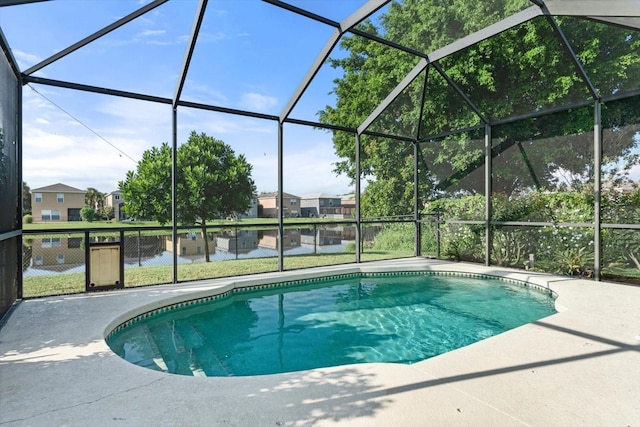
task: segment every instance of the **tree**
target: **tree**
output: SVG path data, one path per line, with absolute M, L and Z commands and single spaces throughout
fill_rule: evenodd
M 80 216 L 82 220 L 88 222 L 92 222 L 98 219 L 96 212 L 93 208 L 86 206 L 80 210 Z
M 104 205 L 106 194 L 101 192 L 93 187 L 88 187 L 85 196 L 85 205 L 97 211 L 101 209 Z
M 27 214 L 31 214 L 32 212 L 31 199 L 31 195 L 30 188 L 27 184 L 27 183 L 23 181 L 22 186 L 22 207 L 23 211 L 22 212 L 23 216 Z
M 210 262 L 207 231 L 207 222 L 219 217 L 245 212 L 250 206 L 251 200 L 255 193 L 255 183 L 251 177 L 252 167 L 247 161 L 244 155 L 236 155 L 229 145 L 203 133 L 197 134 L 194 130 L 190 135 L 187 142 L 179 146 L 177 153 L 177 215 L 179 223 L 185 225 L 200 224 L 204 239 L 206 261 Z M 163 224 L 169 223 L 171 219 L 171 150 L 167 142 L 158 147 L 154 147 L 144 152 L 135 172 L 129 170 L 125 180 L 119 182 L 119 187 L 125 201 L 123 207 L 128 216 L 143 219 L 155 220 Z
M 440 60 L 414 81 L 372 124 L 370 129 L 380 133 L 421 139 L 427 136 L 481 124 L 478 116 L 441 74 L 440 69 L 454 82 L 488 120 L 497 120 L 590 99 L 587 86 L 546 17 L 530 21 Z M 569 177 L 571 186 L 593 180 L 593 109 L 587 106 L 535 119 L 521 121 L 494 128 L 493 160 L 501 166 L 493 171 L 493 190 L 509 195 L 533 189 L 553 189 L 561 185 L 560 174 Z M 431 52 L 529 5 L 521 0 L 470 2 L 461 0 L 413 0 L 392 3 L 386 13 L 379 18 L 379 27 L 368 21 L 359 25 L 360 30 L 425 53 Z M 343 71 L 343 76 L 335 81 L 336 107 L 327 106 L 320 114 L 320 122 L 356 128 L 396 86 L 417 63 L 416 57 L 357 35 L 342 38 L 341 47 L 350 54 L 328 60 L 332 66 Z M 640 76 L 640 37 L 634 31 L 569 17 L 555 17 L 556 21 L 569 40 L 601 96 L 637 89 L 637 81 Z M 362 139 L 361 172 L 369 182 L 361 200 L 364 216 L 412 213 L 413 144 L 376 136 L 367 136 Z M 472 194 L 484 190 L 483 179 L 459 184 L 484 166 L 483 146 L 472 141 L 482 138 L 482 134 L 467 132 L 437 140 L 421 141 L 418 161 L 420 169 L 419 194 L 425 201 L 444 193 L 454 194 L 461 191 Z M 630 155 L 638 144 L 633 137 L 640 128 L 640 105 L 637 101 L 605 108 L 617 109 L 636 125 L 622 129 L 614 121 L 608 125 L 619 132 L 614 144 L 607 147 L 603 159 L 611 165 L 638 162 Z M 355 137 L 345 132 L 334 132 L 335 153 L 343 159 L 336 164 L 336 171 L 355 179 Z
M 98 211 L 97 212 L 98 216 L 105 220 L 110 220 L 114 218 L 114 210 L 113 206 L 104 206 Z

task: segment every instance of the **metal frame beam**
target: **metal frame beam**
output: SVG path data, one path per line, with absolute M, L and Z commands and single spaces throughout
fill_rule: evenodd
M 381 102 L 378 105 L 374 110 L 357 128 L 358 133 L 362 134 L 381 113 L 405 90 L 428 66 L 428 62 L 426 59 L 422 59 L 405 77 L 401 82 L 399 82 L 389 95 Z
M 182 65 L 172 103 L 174 107 L 177 107 L 177 103 L 180 98 L 184 85 L 197 40 L 206 9 L 208 0 L 200 0 L 190 35 Z
M 623 18 L 609 17 L 604 17 L 588 16 L 587 19 L 609 25 L 612 25 L 627 28 L 634 30 L 640 30 L 640 18 L 637 17 L 633 18 L 629 18 L 621 17 Z
M 485 265 L 489 266 L 491 258 L 492 234 L 491 226 L 492 206 L 492 160 L 493 156 L 492 149 L 492 129 L 490 125 L 486 125 L 485 130 L 485 157 L 484 155 L 485 167 L 484 169 L 485 173 L 485 252 Z
M 586 85 L 593 99 L 594 100 L 598 99 L 599 95 L 596 89 L 582 65 L 570 43 L 554 18 L 548 15 L 547 20 L 560 40 L 563 47 L 573 63 L 578 73 Z
M 626 17 L 640 17 L 640 2 L 627 0 L 609 0 L 605 1 L 583 0 L 574 0 L 570 1 L 562 0 L 546 0 L 545 5 L 550 15 L 580 16 L 615 17 L 615 18 Z
M 42 2 L 47 1 L 51 1 L 49 0 L 0 0 L 0 7 L 10 6 L 27 4 L 30 3 Z
M 596 171 L 594 174 L 594 277 L 596 281 L 600 281 L 601 271 L 601 182 L 602 156 L 602 124 L 601 103 L 596 100 L 594 104 L 594 170 Z
M 331 52 L 338 42 L 342 34 L 339 30 L 335 30 L 318 55 L 312 65 L 287 103 L 279 117 L 280 122 L 284 122 L 287 118 L 320 69 L 325 62 Z
M 333 27 L 339 30 L 340 26 L 340 23 L 326 18 L 298 7 L 292 5 L 279 0 L 261 0 L 264 2 L 281 8 L 300 15 L 305 17 L 322 23 Z
M 159 103 L 164 104 L 172 104 L 172 99 L 149 95 L 111 89 L 95 86 L 80 84 L 57 80 L 39 77 L 22 75 L 23 85 L 29 83 L 41 84 L 51 86 L 82 91 L 109 95 Z
M 437 63 L 433 63 L 432 65 L 436 70 L 447 82 L 464 100 L 474 112 L 480 119 L 485 124 L 490 121 L 484 116 L 480 110 L 469 98 L 462 90 L 446 73 Z
M 0 26 L 0 48 L 4 54 L 7 59 L 12 70 L 15 75 L 20 79 L 20 70 L 17 62 L 14 56 L 7 40 Z
M 368 16 L 376 11 L 392 0 L 370 0 L 350 16 L 344 20 L 329 38 L 302 80 L 280 115 L 280 122 L 284 122 L 300 99 L 303 94 L 319 71 L 333 49 L 339 41 L 343 33 L 349 30 Z
M 371 124 L 402 92 L 417 76 L 422 71 L 431 63 L 471 46 L 481 41 L 542 15 L 541 9 L 536 6 L 532 6 L 524 10 L 459 40 L 426 55 L 407 75 L 361 124 L 358 128 L 359 134 L 365 131 Z M 481 119 L 484 123 L 488 123 L 488 121 L 471 101 L 457 85 L 453 84 L 453 82 L 439 66 L 436 66 L 436 70 L 442 75 L 458 94 L 462 96 L 468 104 Z
M 342 21 L 340 25 L 342 32 L 347 31 L 357 25 L 372 14 L 376 12 L 380 9 L 392 1 L 390 0 L 369 0 L 364 4 L 356 11 L 344 20 Z
M 512 15 L 492 25 L 486 27 L 478 31 L 460 39 L 448 45 L 434 51 L 428 54 L 428 58 L 433 62 L 437 61 L 489 38 L 528 21 L 543 14 L 541 10 L 538 6 L 532 6 L 522 11 Z
M 167 2 L 169 0 L 154 0 L 154 1 L 94 33 L 90 35 L 57 53 L 35 65 L 31 67 L 24 72 L 25 75 L 30 75 L 48 65 L 75 51 L 120 27 L 146 13 Z

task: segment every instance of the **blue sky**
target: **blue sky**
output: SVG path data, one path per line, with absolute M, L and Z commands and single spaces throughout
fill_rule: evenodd
M 23 155 L 24 179 L 32 189 L 60 182 L 82 189 L 94 187 L 104 192 L 114 191 L 127 170 L 134 169 L 144 150 L 171 139 L 171 106 L 38 85 L 24 86 Z M 280 114 L 334 29 L 257 0 L 210 0 L 181 99 L 275 115 Z M 197 6 L 196 0 L 172 0 L 167 3 L 37 72 L 37 76 L 172 98 Z M 22 71 L 148 3 L 140 0 L 56 0 L 47 2 L 0 8 L 0 24 Z M 190 131 L 204 132 L 227 143 L 239 154 L 244 154 L 254 167 L 253 175 L 259 191 L 277 191 L 277 122 L 181 108 L 178 114 L 178 142 L 185 142 Z M 331 172 L 336 161 L 330 133 L 301 126 L 286 124 L 284 128 L 284 191 L 300 195 L 318 192 L 341 194 L 351 191 L 350 181 Z M 330 94 L 332 82 L 340 74 L 325 65 L 291 114 L 292 118 L 317 121 L 317 112 L 335 101 Z M 364 0 L 297 0 L 290 3 L 341 22 L 362 5 Z

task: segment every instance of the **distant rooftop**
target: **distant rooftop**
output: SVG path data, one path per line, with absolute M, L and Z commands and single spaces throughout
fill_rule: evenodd
M 82 193 L 82 194 L 86 193 L 86 190 L 83 190 L 72 187 L 65 184 L 59 183 L 39 188 L 31 189 L 31 192 L 40 192 L 42 193 L 47 192 L 70 193 Z

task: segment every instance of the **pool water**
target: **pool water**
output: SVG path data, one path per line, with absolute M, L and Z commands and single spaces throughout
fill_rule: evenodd
M 234 376 L 282 373 L 322 367 L 371 362 L 414 363 L 470 344 L 555 313 L 553 295 L 530 287 L 497 279 L 428 274 L 374 275 L 370 277 L 365 274 L 301 285 L 273 288 L 265 290 L 238 291 L 220 299 L 162 312 L 118 328 L 108 339 L 108 343 L 115 353 L 134 364 L 176 374 L 200 376 Z

